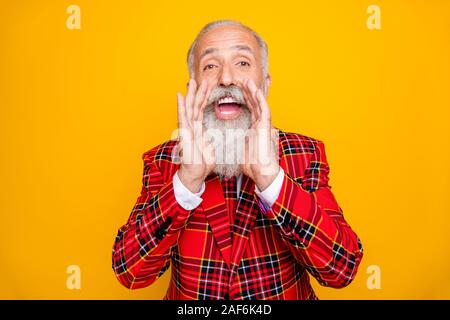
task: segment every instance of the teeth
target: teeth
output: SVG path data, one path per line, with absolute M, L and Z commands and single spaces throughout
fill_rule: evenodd
M 230 97 L 225 97 L 223 98 L 222 98 L 218 100 L 218 104 L 227 103 L 237 103 L 237 102 L 234 98 Z

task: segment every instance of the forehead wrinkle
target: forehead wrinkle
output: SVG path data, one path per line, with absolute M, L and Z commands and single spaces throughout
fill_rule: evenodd
M 229 48 L 251 52 L 256 58 L 256 54 L 252 48 L 254 45 L 258 46 L 256 40 L 253 35 L 239 27 L 234 29 L 234 27 L 229 29 L 223 34 L 219 36 L 215 36 L 216 30 L 214 29 L 205 34 L 199 39 L 198 43 L 197 50 L 202 46 L 206 47 L 210 46 L 198 55 L 198 62 L 206 55 L 214 53 L 219 50 L 219 48 L 223 42 L 230 41 L 236 43 Z M 215 35 L 211 35 L 212 32 Z

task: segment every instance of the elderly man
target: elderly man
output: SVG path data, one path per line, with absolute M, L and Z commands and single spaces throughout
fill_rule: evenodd
M 329 169 L 323 142 L 298 134 L 284 132 L 272 127 L 269 107 L 266 99 L 271 79 L 268 73 L 268 49 L 266 43 L 256 32 L 236 21 L 223 20 L 210 23 L 199 32 L 188 53 L 188 64 L 190 76 L 186 97 L 178 94 L 178 112 L 179 138 L 168 141 L 143 154 L 144 170 L 142 191 L 126 224 L 119 229 L 113 249 L 113 269 L 120 283 L 131 289 L 143 288 L 150 285 L 172 265 L 171 281 L 164 299 L 317 299 L 310 284 L 309 273 L 322 285 L 338 288 L 346 286 L 354 279 L 363 254 L 360 241 L 344 218 L 328 184 Z

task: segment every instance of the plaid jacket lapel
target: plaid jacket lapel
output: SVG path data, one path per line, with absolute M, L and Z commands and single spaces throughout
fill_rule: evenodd
M 239 265 L 248 242 L 250 232 L 252 231 L 254 226 L 259 209 L 254 191 L 255 185 L 253 181 L 247 176 L 243 175 L 242 184 L 241 188 L 233 225 L 233 240 L 231 260 L 231 267 L 234 272 Z
M 212 175 L 205 180 L 205 190 L 202 196 L 203 200 L 201 205 L 202 205 L 204 212 L 210 226 L 217 245 L 220 250 L 223 257 L 229 267 L 230 267 L 231 253 L 231 249 L 232 241 L 231 243 L 230 223 L 221 183 L 217 175 Z

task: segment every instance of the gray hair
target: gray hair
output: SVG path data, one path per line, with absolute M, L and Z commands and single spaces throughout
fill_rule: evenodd
M 216 20 L 205 25 L 200 31 L 191 45 L 188 52 L 187 59 L 187 63 L 190 76 L 192 79 L 194 76 L 194 55 L 197 44 L 199 39 L 205 34 L 215 28 L 221 26 L 238 26 L 243 28 L 252 34 L 256 39 L 261 50 L 261 56 L 262 60 L 263 72 L 264 76 L 267 76 L 268 72 L 268 48 L 267 44 L 261 36 L 253 30 L 240 22 L 233 20 Z

